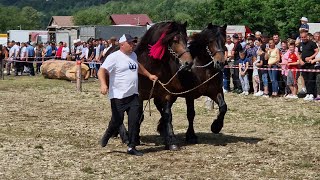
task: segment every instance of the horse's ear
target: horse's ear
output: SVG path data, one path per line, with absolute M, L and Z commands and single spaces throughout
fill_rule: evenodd
M 210 22 L 207 27 L 207 29 L 213 29 L 213 24 Z
M 223 29 L 225 32 L 227 28 L 227 24 L 224 24 L 222 28 L 223 28 Z
M 188 24 L 186 20 L 184 24 L 183 22 L 183 26 L 186 28 Z

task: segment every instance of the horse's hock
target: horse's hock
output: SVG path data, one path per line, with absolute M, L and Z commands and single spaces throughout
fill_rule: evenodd
M 75 81 L 76 79 L 77 66 L 75 61 L 52 60 L 51 60 L 47 60 L 49 61 L 46 61 L 42 64 L 41 69 L 42 74 L 45 78 L 56 79 L 61 79 L 66 80 Z M 81 64 L 81 69 L 82 79 L 88 79 L 90 75 L 89 68 L 87 65 L 83 64 Z

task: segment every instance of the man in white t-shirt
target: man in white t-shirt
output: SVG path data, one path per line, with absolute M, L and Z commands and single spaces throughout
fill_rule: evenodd
M 62 60 L 66 60 L 68 55 L 69 55 L 70 51 L 69 47 L 68 47 L 66 42 L 64 42 L 63 45 L 61 57 Z
M 128 122 L 129 140 L 127 153 L 133 155 L 140 156 L 144 155 L 134 147 L 138 144 L 137 140 L 139 135 L 139 110 L 140 104 L 138 94 L 138 73 L 147 76 L 151 81 L 156 81 L 158 77 L 149 73 L 144 67 L 144 66 L 137 61 L 137 55 L 133 52 L 134 46 L 134 38 L 127 34 L 124 34 L 119 40 L 120 46 L 120 50 L 116 51 L 108 56 L 99 70 L 98 75 L 100 82 L 100 87 L 101 93 L 105 95 L 109 91 L 109 98 L 111 102 L 112 116 L 109 125 L 104 134 L 101 141 L 101 146 L 105 147 L 114 133 L 118 131 L 124 120 L 124 112 L 127 112 L 128 116 Z M 107 75 L 109 78 L 109 85 L 107 85 Z

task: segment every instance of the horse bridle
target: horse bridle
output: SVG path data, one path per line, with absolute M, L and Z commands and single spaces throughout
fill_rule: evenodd
M 169 53 L 175 57 L 179 62 L 181 65 L 183 63 L 181 59 L 180 59 L 183 55 L 184 54 L 190 51 L 189 50 L 187 47 L 185 51 L 180 54 L 177 54 L 169 45 L 168 47 Z
M 218 67 L 218 69 L 220 65 L 219 65 L 217 60 L 214 58 L 215 54 L 217 54 L 219 52 L 224 52 L 224 50 L 220 49 L 219 49 L 213 53 L 211 52 L 207 44 L 206 48 L 207 52 L 211 59 L 211 61 L 204 65 L 198 66 L 194 65 L 194 67 L 199 68 L 203 68 L 207 67 L 213 63 L 214 67 Z

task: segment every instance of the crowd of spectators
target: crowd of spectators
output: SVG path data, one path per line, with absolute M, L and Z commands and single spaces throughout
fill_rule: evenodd
M 6 59 L 7 61 L 1 65 L 6 75 L 10 75 L 13 71 L 15 76 L 20 76 L 24 73 L 33 76 L 37 73 L 40 73 L 40 67 L 44 61 L 52 59 L 59 60 L 67 60 L 71 61 L 80 60 L 87 65 L 90 69 L 90 77 L 97 77 L 97 72 L 100 66 L 108 55 L 116 49 L 118 45 L 116 37 L 112 37 L 108 40 L 100 39 L 92 39 L 92 38 L 85 42 L 78 39 L 73 41 L 73 44 L 70 49 L 67 42 L 60 42 L 57 44 L 53 42 L 49 42 L 42 44 L 32 44 L 29 42 L 22 42 L 22 43 L 13 41 L 8 43 L 8 47 L 0 46 L 0 60 Z
M 313 34 L 308 33 L 309 28 L 307 17 L 302 17 L 299 30 L 300 36 L 293 38 L 281 39 L 277 33 L 269 36 L 258 31 L 244 38 L 240 32 L 226 37 L 226 57 L 229 67 L 224 69 L 223 74 L 223 88 L 225 93 L 232 92 L 244 95 L 254 94 L 254 96 L 271 97 L 283 96 L 286 98 L 298 98 L 299 95 L 304 96 L 304 100 L 320 100 L 320 72 L 307 72 L 298 70 L 320 70 L 320 54 L 318 49 L 320 45 L 320 31 Z M 68 60 L 80 60 L 88 66 L 90 70 L 90 77 L 96 78 L 100 66 L 108 55 L 117 49 L 118 43 L 114 36 L 107 40 L 101 39 L 90 39 L 85 42 L 78 39 L 72 42 L 71 50 L 66 42 L 60 42 L 57 44 L 53 42 L 48 42 L 44 44 L 34 44 L 32 45 L 28 42 L 13 42 L 8 43 L 8 47 L 0 46 L 0 59 L 8 59 L 8 61 L 0 66 L 5 69 L 4 73 L 10 75 L 12 71 L 17 76 L 27 73 L 33 76 L 40 71 L 41 62 L 51 59 Z M 34 67 L 33 61 L 37 61 L 35 69 Z M 12 62 L 11 60 L 17 60 L 20 62 Z
M 274 34 L 270 37 L 258 31 L 254 34 L 249 35 L 247 38 L 242 38 L 242 35 L 237 33 L 227 37 L 226 42 L 226 57 L 230 68 L 225 68 L 223 74 L 223 88 L 225 93 L 231 92 L 238 93 L 242 95 L 249 95 L 251 92 L 254 96 L 273 97 L 277 97 L 282 96 L 294 99 L 304 95 L 304 100 L 312 101 L 313 100 L 320 101 L 320 73 L 315 71 L 320 69 L 320 55 L 319 51 L 320 41 L 320 31 L 313 34 L 308 33 L 309 29 L 307 17 L 301 17 L 301 25 L 299 29 L 299 36 L 295 38 L 280 39 L 278 34 Z M 298 83 L 302 91 L 298 92 Z M 232 79 L 233 89 L 230 85 Z

